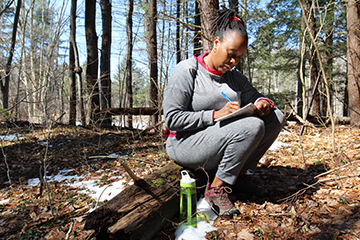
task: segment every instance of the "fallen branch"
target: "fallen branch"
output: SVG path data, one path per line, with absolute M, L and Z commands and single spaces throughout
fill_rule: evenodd
M 135 185 L 140 186 L 144 186 L 145 183 L 144 180 L 136 176 L 127 164 L 122 161 L 121 161 L 119 157 L 109 157 L 111 158 L 115 158 L 120 160 L 120 164 L 122 165 L 125 170 L 133 180 Z M 96 156 L 94 157 L 95 156 L 89 158 L 99 158 L 102 156 Z M 100 200 L 100 197 L 99 198 Z
M 152 126 L 150 126 L 147 128 L 141 131 L 132 137 L 134 139 L 141 135 L 142 134 L 157 127 L 161 125 L 165 122 L 163 119 L 162 121 Z M 128 141 L 129 138 L 127 138 L 123 140 L 119 143 L 123 143 L 127 141 Z
M 347 167 L 356 163 L 359 163 L 360 161 L 360 160 L 356 160 L 356 161 L 351 162 L 339 167 L 333 169 L 326 172 L 320 174 L 314 177 L 314 178 L 318 178 L 320 177 L 328 174 L 343 168 Z
M 163 164 L 160 164 L 146 160 L 144 160 L 136 158 L 129 157 L 113 156 L 91 156 L 88 158 L 92 159 L 103 158 L 118 159 L 120 160 L 118 161 L 123 161 L 121 160 L 120 159 L 124 158 L 128 160 L 133 160 L 146 163 L 158 166 L 163 166 Z
M 130 138 L 135 139 L 142 134 L 157 127 L 161 125 L 165 122 L 163 119 L 162 121 L 152 126 L 150 126 L 143 130 L 133 136 L 126 138 L 119 142 L 115 143 L 110 146 L 110 148 L 114 148 L 128 141 L 129 141 Z
M 70 225 L 69 229 L 66 235 L 65 240 L 68 240 L 70 237 L 70 235 L 72 231 L 74 223 L 74 221 L 72 221 Z
M 296 198 L 301 195 L 307 190 L 311 188 L 314 188 L 317 184 L 324 183 L 332 181 L 342 180 L 343 179 L 356 177 L 360 177 L 360 174 L 354 174 L 352 175 L 348 175 L 337 177 L 332 177 L 324 179 L 321 179 L 314 183 L 310 185 L 307 185 L 307 187 L 302 189 L 291 195 L 285 198 L 280 199 L 279 201 L 287 201 L 290 199 L 294 200 Z M 305 184 L 304 182 L 303 184 Z

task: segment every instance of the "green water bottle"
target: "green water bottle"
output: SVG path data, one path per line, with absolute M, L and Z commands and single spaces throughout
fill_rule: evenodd
M 182 169 L 181 173 L 182 177 L 180 181 L 180 219 L 181 222 L 186 221 L 184 222 L 188 225 L 194 226 L 197 224 L 196 203 L 197 205 L 196 188 L 196 184 L 195 179 L 191 178 L 187 171 Z

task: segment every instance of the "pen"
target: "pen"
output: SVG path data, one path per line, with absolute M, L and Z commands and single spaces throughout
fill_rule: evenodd
M 224 92 L 221 92 L 221 93 L 225 99 L 229 101 L 229 102 L 233 102 L 232 101 Z

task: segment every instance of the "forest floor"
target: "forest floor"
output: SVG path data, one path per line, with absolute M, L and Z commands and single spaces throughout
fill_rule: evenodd
M 98 196 L 94 197 L 90 189 L 85 187 L 85 183 L 92 181 L 109 199 L 117 194 L 116 189 L 105 191 L 110 186 L 120 182 L 124 189 L 131 181 L 119 163 L 119 159 L 98 157 L 102 156 L 118 156 L 130 166 L 139 177 L 143 177 L 160 168 L 171 160 L 165 155 L 164 140 L 161 133 L 143 134 L 137 137 L 134 131 L 117 129 L 96 131 L 80 127 L 71 127 L 56 125 L 50 128 L 38 127 L 30 127 L 0 126 L 0 135 L 9 137 L 1 137 L 0 170 L 0 239 L 85 239 L 92 233 L 83 229 L 87 212 L 103 203 Z M 268 151 L 264 156 L 256 171 L 250 176 L 254 182 L 272 189 L 269 197 L 259 199 L 249 196 L 240 196 L 235 202 L 242 215 L 230 220 L 217 218 L 213 224 L 218 229 L 205 234 L 207 239 L 360 239 L 360 129 L 348 126 L 335 126 L 335 151 L 332 146 L 331 128 L 307 128 L 303 136 L 299 138 L 300 126 L 288 126 L 277 140 L 286 144 L 275 151 Z M 157 239 L 174 239 L 175 226 L 172 219 L 155 238 Z M 41 181 L 45 166 L 48 181 Z M 71 177 L 58 179 L 59 172 Z

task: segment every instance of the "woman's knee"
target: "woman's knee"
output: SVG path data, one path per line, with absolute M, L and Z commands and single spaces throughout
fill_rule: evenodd
M 240 120 L 241 121 L 236 121 L 234 122 L 235 126 L 232 126 L 238 135 L 245 136 L 243 135 L 247 136 L 262 137 L 265 133 L 265 124 L 263 120 L 257 117 L 249 117 L 245 118 Z

